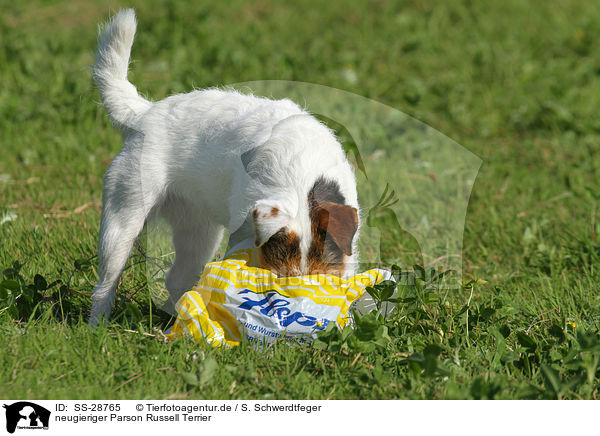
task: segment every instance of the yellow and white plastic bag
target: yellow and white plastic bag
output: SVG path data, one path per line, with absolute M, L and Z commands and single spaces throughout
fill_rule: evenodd
M 235 251 L 227 255 L 225 259 L 207 264 L 197 285 L 182 296 L 176 305 L 178 317 L 167 336 L 170 340 L 184 336 L 192 336 L 197 342 L 204 341 L 214 346 L 237 346 L 244 339 L 261 347 L 280 339 L 293 340 L 305 343 L 313 339 L 333 321 L 340 328 L 351 322 L 350 308 L 365 292 L 366 288 L 389 278 L 389 272 L 377 269 L 370 270 L 345 280 L 333 275 L 324 274 L 294 277 L 279 277 L 268 270 L 247 266 L 253 251 L 249 249 Z

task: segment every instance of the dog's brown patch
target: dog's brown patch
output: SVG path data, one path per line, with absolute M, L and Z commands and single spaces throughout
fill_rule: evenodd
M 352 241 L 358 227 L 358 217 L 356 209 L 350 206 L 342 205 L 330 202 L 325 202 L 313 208 L 313 213 L 316 217 L 315 222 L 317 230 L 317 234 L 327 234 L 346 256 L 352 255 Z
M 275 207 L 272 208 L 270 213 L 271 217 L 274 217 L 278 216 L 279 212 L 279 209 Z
M 300 241 L 298 235 L 292 231 L 286 233 L 285 229 L 281 229 L 270 238 L 266 243 L 261 246 L 259 259 L 261 267 L 269 270 L 282 277 L 302 275 L 300 267 L 301 260 Z
M 344 257 L 352 255 L 352 240 L 358 228 L 358 215 L 355 208 L 345 205 L 345 200 L 336 182 L 328 181 L 321 177 L 315 183 L 308 196 L 311 224 L 312 240 L 307 257 L 307 265 L 310 274 L 326 273 L 340 276 L 344 271 Z

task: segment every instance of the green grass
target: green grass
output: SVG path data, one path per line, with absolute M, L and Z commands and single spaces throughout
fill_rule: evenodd
M 41 1 L 1 2 L 0 25 L 0 217 L 0 263 L 0 398 L 585 398 L 600 397 L 599 189 L 600 171 L 600 48 L 600 12 L 593 2 L 553 2 L 416 1 L 399 6 L 392 2 L 339 3 L 262 1 L 258 3 L 162 1 L 130 2 Z M 156 99 L 195 88 L 270 79 L 306 82 L 338 88 L 384 103 L 433 127 L 483 160 L 468 203 L 462 251 L 462 287 L 438 291 L 435 282 L 419 281 L 400 289 L 402 299 L 390 318 L 360 317 L 356 331 L 329 331 L 311 348 L 277 345 L 260 354 L 245 346 L 230 350 L 210 349 L 183 339 L 166 345 L 153 335 L 173 321 L 149 302 L 146 268 L 139 255 L 133 257 L 122 281 L 112 325 L 92 332 L 85 324 L 90 292 L 96 280 L 95 261 L 103 172 L 121 146 L 120 134 L 110 126 L 88 72 L 96 42 L 96 25 L 121 6 L 136 6 L 139 22 L 130 78 L 142 93 Z M 407 172 L 416 180 L 431 171 L 413 171 L 391 138 L 360 150 L 377 188 L 365 191 L 367 205 L 374 205 L 388 179 Z M 430 198 L 404 211 L 405 227 L 418 234 L 418 218 Z M 432 176 L 418 188 L 440 189 Z M 405 242 L 400 232 L 386 235 L 399 245 Z M 431 214 L 439 213 L 440 203 L 432 202 Z M 412 190 L 397 191 L 400 200 Z

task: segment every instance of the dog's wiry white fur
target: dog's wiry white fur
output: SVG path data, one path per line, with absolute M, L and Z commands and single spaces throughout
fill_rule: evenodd
M 104 178 L 103 205 L 99 243 L 99 280 L 93 292 L 90 324 L 95 325 L 110 314 L 120 276 L 135 240 L 149 216 L 156 214 L 165 218 L 172 227 L 176 259 L 166 278 L 166 286 L 173 302 L 194 285 L 203 266 L 213 257 L 222 237 L 224 228 L 229 228 L 231 246 L 251 237 L 259 246 L 284 226 L 299 236 L 303 269 L 312 237 L 307 194 L 319 176 L 336 181 L 348 205 L 358 209 L 358 205 L 354 173 L 333 133 L 312 116 L 290 100 L 274 100 L 222 90 L 212 89 L 171 96 L 158 102 L 150 102 L 139 95 L 136 89 L 127 79 L 127 70 L 136 27 L 135 13 L 130 9 L 121 11 L 101 30 L 93 74 L 107 112 L 114 125 L 123 131 L 124 145 L 109 167 Z M 356 232 L 352 256 L 346 258 L 344 276 L 354 275 L 357 265 Z M 278 210 L 276 216 L 268 212 L 274 208 Z

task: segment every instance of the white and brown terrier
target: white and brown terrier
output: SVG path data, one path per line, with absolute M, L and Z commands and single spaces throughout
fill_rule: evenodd
M 276 101 L 230 91 L 211 89 L 172 96 L 158 102 L 151 102 L 141 97 L 126 77 L 136 26 L 135 11 L 128 9 L 119 12 L 101 31 L 93 76 L 110 119 L 123 132 L 124 146 L 109 166 L 104 179 L 103 204 L 98 250 L 99 280 L 94 290 L 90 320 L 91 326 L 109 317 L 120 276 L 136 238 L 150 215 L 163 216 L 172 228 L 176 259 L 165 279 L 173 303 L 194 285 L 203 267 L 215 254 L 226 227 L 230 231 L 230 247 L 250 239 L 259 250 L 259 265 L 282 276 L 329 273 L 348 278 L 356 272 L 358 261 L 356 244 L 359 226 L 358 205 L 354 172 L 334 134 L 316 119 L 289 99 Z

